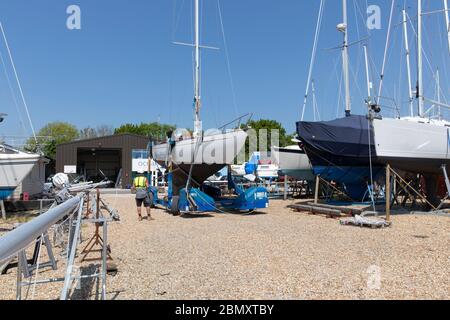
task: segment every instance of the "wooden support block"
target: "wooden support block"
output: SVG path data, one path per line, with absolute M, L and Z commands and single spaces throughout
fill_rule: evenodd
M 386 219 L 389 223 L 391 218 L 391 216 L 390 218 L 391 194 L 391 168 L 389 164 L 388 164 L 386 168 L 386 189 L 385 193 L 386 193 Z
M 2 219 L 5 220 L 6 220 L 6 212 L 4 202 L 3 200 L 0 200 L 0 207 L 2 215 Z
M 320 176 L 317 176 L 316 178 L 315 193 L 314 204 L 317 204 L 318 203 L 319 195 L 320 180 Z

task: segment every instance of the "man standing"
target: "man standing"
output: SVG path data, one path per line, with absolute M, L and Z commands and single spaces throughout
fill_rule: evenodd
M 138 221 L 142 221 L 142 213 L 141 209 L 143 203 L 145 208 L 146 208 L 148 220 L 154 220 L 151 216 L 151 200 L 148 189 L 148 182 L 147 178 L 143 175 L 139 175 L 134 179 L 133 184 L 133 188 L 135 189 L 136 193 L 136 201 L 138 216 Z

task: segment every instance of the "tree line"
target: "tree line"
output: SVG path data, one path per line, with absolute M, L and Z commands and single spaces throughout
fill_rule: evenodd
M 128 123 L 124 124 L 117 128 L 107 125 L 101 125 L 94 128 L 89 126 L 79 130 L 75 125 L 65 122 L 50 122 L 38 131 L 37 136 L 37 144 L 33 137 L 27 141 L 25 150 L 31 152 L 40 152 L 51 159 L 55 159 L 56 155 L 56 146 L 59 144 L 88 139 L 120 134 L 124 134 L 128 133 L 151 137 L 156 140 L 164 141 L 167 132 L 175 130 L 177 126 L 166 124 L 161 124 L 156 122 L 135 124 Z M 270 141 L 270 134 L 271 130 L 275 129 L 279 130 L 280 147 L 292 144 L 291 140 L 294 135 L 288 135 L 282 125 L 278 121 L 261 119 L 262 120 L 252 120 L 247 125 L 253 129 L 257 130 L 262 129 L 267 129 L 269 133 L 268 141 Z

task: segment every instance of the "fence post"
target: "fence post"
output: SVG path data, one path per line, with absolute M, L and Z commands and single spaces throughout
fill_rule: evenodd
M 391 177 L 390 179 L 391 173 L 391 169 L 389 163 L 386 168 L 386 188 L 385 192 L 386 204 L 386 219 L 389 223 L 391 218 L 392 217 L 390 217 L 391 203 Z
M 4 201 L 2 200 L 0 200 L 0 207 L 3 221 L 4 220 L 6 220 L 6 212 L 4 204 Z
M 314 204 L 318 204 L 319 194 L 320 180 L 320 176 L 316 176 L 316 178 L 315 193 Z

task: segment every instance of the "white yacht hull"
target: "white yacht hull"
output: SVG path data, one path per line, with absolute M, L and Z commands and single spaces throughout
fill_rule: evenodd
M 2 200 L 10 196 L 17 187 L 23 180 L 31 171 L 38 161 L 40 157 L 39 155 L 31 155 L 23 153 L 15 154 L 7 154 L 0 154 L 0 199 Z
M 450 165 L 450 129 L 446 122 L 426 122 L 417 118 L 407 119 L 374 119 L 373 124 L 376 155 L 379 160 L 384 163 L 388 163 L 393 167 L 402 170 L 412 172 L 434 174 L 440 174 L 442 165 Z
M 309 181 L 314 180 L 314 177 L 311 164 L 306 154 L 302 151 L 298 145 L 290 146 L 286 148 L 272 147 L 272 156 L 275 160 L 278 165 L 282 175 L 286 175 L 300 180 L 307 180 Z
M 194 185 L 199 186 L 208 178 L 222 169 L 224 166 L 233 164 L 236 157 L 244 146 L 247 138 L 247 133 L 242 130 L 229 131 L 230 132 L 205 135 L 202 142 L 197 146 L 197 139 L 182 140 L 177 142 L 172 149 L 170 154 L 173 165 L 173 177 L 174 195 L 177 195 L 179 190 L 185 186 L 192 165 L 192 180 Z M 165 144 L 157 145 L 153 147 L 152 152 L 153 159 L 161 164 L 167 164 L 169 160 L 169 147 L 166 142 Z

